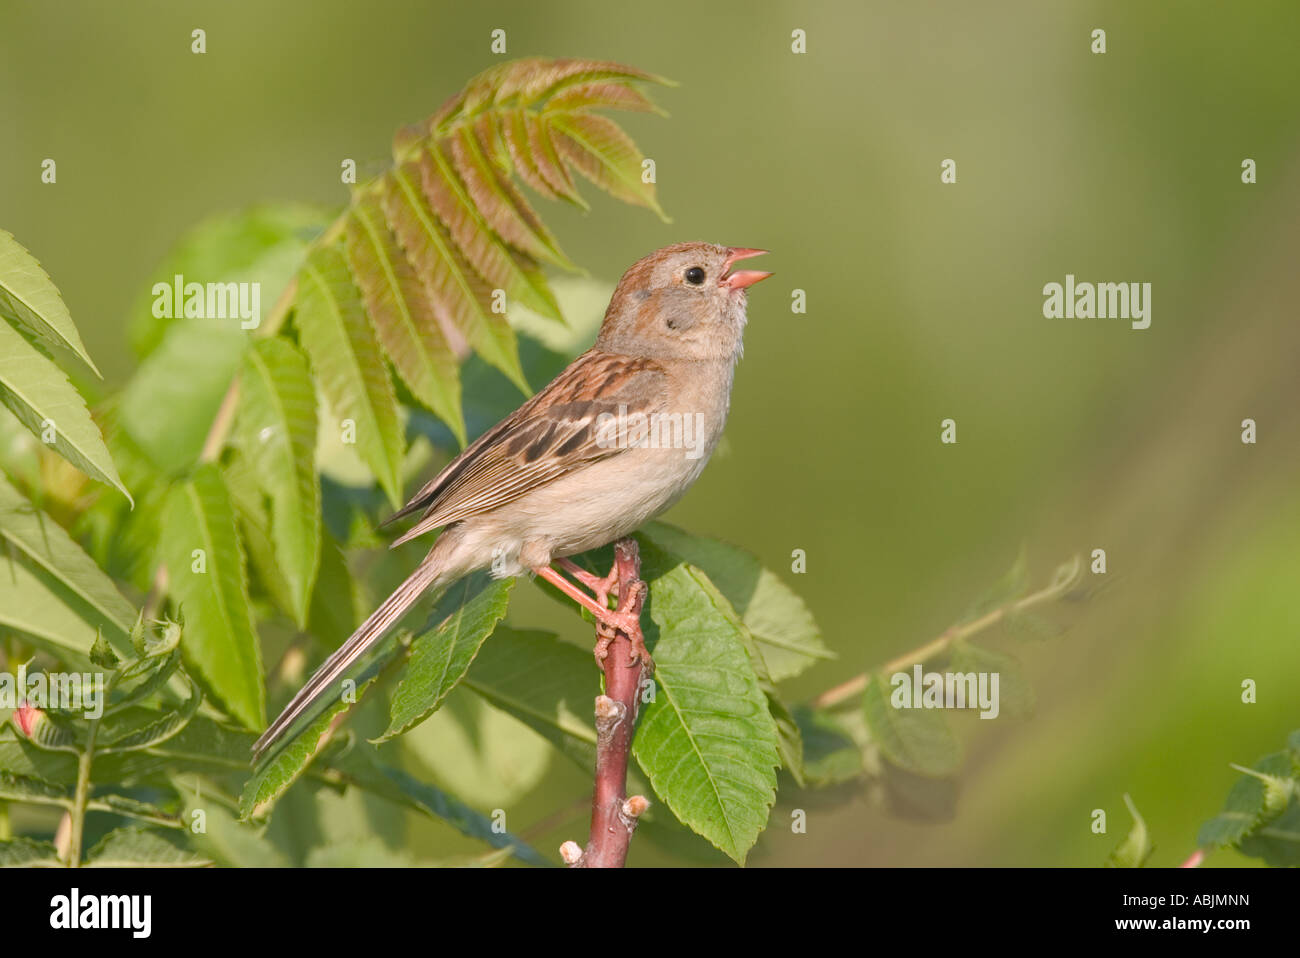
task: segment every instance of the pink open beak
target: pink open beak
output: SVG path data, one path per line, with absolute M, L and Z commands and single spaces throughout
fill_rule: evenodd
M 726 273 L 719 283 L 732 289 L 744 289 L 774 274 L 770 272 L 749 270 L 740 270 Z M 765 254 L 766 250 L 751 248 L 729 248 L 729 254 L 723 268 L 728 268 L 736 261 Z

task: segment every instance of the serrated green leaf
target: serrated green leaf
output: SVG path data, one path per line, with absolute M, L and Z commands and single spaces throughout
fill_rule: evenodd
M 1197 845 L 1209 848 L 1220 848 L 1238 844 L 1271 816 L 1267 811 L 1268 790 L 1265 780 L 1255 775 L 1242 774 L 1234 783 L 1228 794 L 1222 811 L 1202 825 L 1197 835 Z M 1263 776 L 1287 776 L 1293 771 L 1289 757 L 1286 753 L 1273 753 L 1254 763 L 1253 770 Z M 1274 815 L 1281 809 L 1275 809 Z
M 1293 798 L 1287 808 L 1279 815 L 1263 824 L 1240 842 L 1239 849 L 1245 855 L 1261 859 L 1267 864 L 1274 867 L 1300 867 L 1300 800 Z
M 347 219 L 345 248 L 351 270 L 362 295 L 368 317 L 386 354 L 414 396 L 447 424 L 463 447 L 466 439 L 460 396 L 459 362 L 440 325 L 432 300 L 386 223 L 377 198 L 356 205 Z
M 333 413 L 341 420 L 350 419 L 354 422 L 356 448 L 383 488 L 394 507 L 401 507 L 401 466 L 405 443 L 395 395 L 359 294 L 342 253 L 335 245 L 314 250 L 300 275 L 294 318 L 302 344 Z M 338 430 L 342 425 L 331 423 L 326 428 Z
M 0 557 L 0 619 L 17 628 L 18 609 L 25 606 L 31 613 L 27 631 L 43 620 L 41 634 L 45 641 L 61 648 L 73 647 L 87 657 L 95 641 L 82 645 L 89 630 L 101 631 L 123 653 L 131 651 L 128 639 L 136 614 L 110 579 L 59 525 L 34 507 L 0 475 L 0 537 L 11 556 L 15 550 L 41 570 L 30 570 L 30 575 L 41 580 L 40 597 L 25 591 L 12 573 L 15 560 Z M 83 624 L 68 632 L 59 631 L 68 626 L 68 616 Z M 64 612 L 56 612 L 55 606 L 67 606 Z
M 97 376 L 101 375 L 86 350 L 75 325 L 56 287 L 35 258 L 7 231 L 0 229 L 0 319 L 20 323 L 46 343 L 73 351 Z
M 64 867 L 65 863 L 59 859 L 57 850 L 52 843 L 37 841 L 25 838 L 16 838 L 0 842 L 0 868 L 25 867 Z
M 745 646 L 741 624 L 723 596 L 702 572 L 649 546 L 642 546 L 642 577 L 650 585 L 649 620 L 644 629 L 656 664 L 654 701 L 644 706 L 633 746 L 634 754 L 658 795 L 679 819 L 741 864 L 765 824 L 775 796 L 776 768 L 779 762 L 777 730 Z
M 616 123 L 600 115 L 584 113 L 557 113 L 547 118 L 557 150 L 567 163 L 597 186 L 622 201 L 646 207 L 657 213 L 664 222 L 671 222 L 657 201 L 654 184 L 642 180 L 642 153 Z
M 1154 849 L 1149 837 L 1146 825 L 1129 795 L 1125 794 L 1123 799 L 1133 820 L 1133 826 L 1124 840 L 1111 854 L 1105 862 L 1105 867 L 1116 867 L 1135 868 L 1142 867 L 1150 857 Z
M 191 479 L 177 484 L 168 497 L 159 551 L 169 573 L 169 593 L 183 609 L 187 624 L 181 641 L 186 662 L 225 710 L 249 729 L 262 728 L 265 723 L 265 701 L 260 649 L 250 616 L 242 550 L 237 537 L 234 509 L 218 467 L 209 463 L 196 470 Z
M 105 710 L 106 716 L 138 704 L 165 686 L 180 664 L 181 654 L 179 648 L 162 659 L 152 658 L 144 660 L 143 664 L 149 667 L 130 678 L 144 677 L 133 686 L 120 679 L 115 691 L 120 696 L 119 700 Z
M 223 467 L 223 476 L 238 518 L 238 533 L 248 562 L 251 584 L 258 586 L 291 621 L 297 618 L 295 599 L 285 574 L 277 558 L 275 545 L 272 540 L 271 523 L 268 506 L 251 465 L 244 454 L 237 453 L 228 457 Z
M 7 801 L 66 806 L 71 805 L 72 797 L 68 788 L 55 785 L 41 780 L 20 775 L 0 767 L 0 801 Z
M 119 736 L 104 736 L 96 742 L 96 754 L 142 750 L 159 745 L 178 734 L 192 719 L 196 713 L 202 698 L 198 688 L 191 686 L 190 696 L 184 704 L 177 708 L 169 710 L 153 721 Z
M 0 320 L 0 403 L 7 407 L 29 431 L 51 447 L 87 476 L 115 487 L 130 500 L 130 495 L 120 478 L 98 427 L 91 417 L 84 400 L 61 369 L 6 322 Z
M 665 112 L 656 106 L 644 93 L 627 83 L 600 80 L 567 87 L 550 98 L 547 103 L 547 111 L 585 111 L 595 109 L 614 109 L 630 111 L 655 113 L 666 117 Z
M 171 324 L 162 342 L 141 365 L 123 391 L 119 407 L 119 423 L 156 469 L 167 475 L 178 475 L 197 461 L 222 402 L 236 374 L 249 339 L 235 321 L 188 319 Z
M 835 655 L 823 643 L 821 633 L 804 601 L 774 573 L 767 569 L 751 554 L 727 543 L 698 536 L 664 522 L 651 522 L 638 533 L 641 539 L 702 569 L 727 599 L 755 638 L 774 681 L 780 682 L 797 675 L 818 661 L 833 659 Z
M 864 694 L 863 705 L 865 717 L 873 739 L 887 759 L 905 770 L 930 777 L 939 778 L 953 774 L 960 766 L 960 748 L 941 709 L 896 707 L 892 704 L 890 683 L 883 675 L 873 675 Z
M 321 543 L 320 486 L 314 459 L 317 431 L 315 392 L 305 358 L 284 338 L 261 339 L 246 353 L 241 380 L 239 425 L 243 448 L 263 493 L 270 499 L 272 537 L 279 568 L 287 584 L 294 617 L 300 628 L 305 626 L 308 607 L 319 564 Z
M 427 292 L 473 349 L 486 361 L 500 370 L 526 394 L 532 393 L 522 374 L 515 336 L 504 315 L 493 312 L 491 290 L 460 255 L 450 235 L 428 207 L 423 194 L 422 173 L 418 162 L 408 162 L 382 179 L 381 201 L 387 221 L 413 266 L 425 284 Z
M 240 820 L 259 819 L 267 815 L 275 803 L 306 771 L 331 741 L 338 724 L 336 720 L 360 701 L 379 673 L 405 649 L 398 643 L 389 643 L 373 658 L 355 679 L 354 694 L 335 699 L 325 698 L 316 703 L 308 718 L 295 724 L 301 731 L 292 734 L 278 750 L 246 781 L 239 803 Z
M 130 826 L 110 831 L 86 855 L 85 866 L 114 868 L 135 867 L 161 868 L 168 867 L 199 867 L 213 864 L 210 860 L 185 847 L 178 837 L 141 826 Z
M 530 257 L 571 270 L 578 269 L 561 250 L 557 242 L 525 199 L 513 185 L 505 172 L 491 160 L 471 130 L 465 127 L 452 134 L 446 141 L 446 148 L 455 167 L 455 173 L 445 167 L 445 174 L 453 179 L 458 176 L 471 204 L 486 222 L 483 227 L 500 236 L 506 243 Z M 425 153 L 423 164 L 425 182 L 429 184 L 437 172 L 437 164 L 447 164 L 447 159 L 437 144 Z
M 156 268 L 150 272 L 148 281 L 132 305 L 128 327 L 131 346 L 141 360 L 154 351 L 180 317 L 155 316 L 160 296 L 174 294 L 156 289 L 159 284 L 172 287 L 178 274 L 184 282 L 257 283 L 263 318 L 279 295 L 289 284 L 303 261 L 309 241 L 326 226 L 334 214 L 326 209 L 299 204 L 275 203 L 208 217 L 189 230 Z
M 56 716 L 55 712 L 45 711 L 37 715 L 27 739 L 36 748 L 50 752 L 79 753 L 84 751 L 86 737 L 84 727 L 73 724 L 66 716 Z
M 548 632 L 515 630 L 499 626 L 473 662 L 462 683 L 495 706 L 518 719 L 543 736 L 586 771 L 594 767 L 596 738 L 592 710 L 595 697 L 599 692 L 599 676 L 592 655 Z
M 191 772 L 215 773 L 246 772 L 249 766 L 250 749 L 255 736 L 198 715 L 176 736 L 146 751 L 101 755 L 96 758 L 92 771 L 92 780 L 104 782 L 167 784 L 171 776 Z M 19 775 L 55 784 L 70 785 L 76 781 L 77 761 L 74 752 L 43 751 L 8 726 L 0 729 L 0 767 Z
M 531 187 L 540 194 L 552 199 L 563 199 L 585 210 L 590 207 L 577 191 L 571 177 L 556 153 L 547 133 L 535 115 L 520 109 L 505 112 L 501 117 L 500 130 L 516 173 Z
M 92 668 L 88 653 L 100 633 L 89 610 L 79 609 L 77 599 L 47 573 L 25 561 L 0 554 L 0 627 L 21 633 L 28 642 L 76 670 L 85 671 Z
M 91 648 L 89 656 L 93 664 L 107 670 L 115 670 L 121 662 L 103 636 L 99 635 Z
M 481 572 L 455 584 L 440 599 L 431 618 L 437 625 L 417 635 L 413 642 L 411 656 L 399 685 L 392 695 L 389 727 L 375 742 L 381 743 L 402 734 L 426 719 L 440 706 L 447 695 L 463 678 L 479 649 L 506 613 L 514 579 L 490 580 Z
M 443 148 L 434 143 L 421 157 L 422 186 L 431 208 L 445 225 L 468 261 L 491 287 L 504 289 L 510 301 L 515 301 L 553 320 L 562 321 L 563 316 L 542 272 L 529 250 L 540 247 L 543 258 L 553 261 L 560 259 L 572 269 L 566 257 L 555 253 L 547 243 L 554 241 L 545 232 L 539 237 L 518 204 L 524 203 L 515 191 L 506 192 L 496 168 L 484 157 L 488 171 L 476 171 L 478 189 L 485 190 L 501 206 L 508 204 L 512 210 L 496 212 L 498 218 L 509 215 L 504 233 L 489 223 L 487 209 L 481 209 L 470 190 L 470 184 L 457 174 Z M 481 157 L 481 153 L 462 151 L 466 157 Z M 490 184 L 499 190 L 492 193 Z

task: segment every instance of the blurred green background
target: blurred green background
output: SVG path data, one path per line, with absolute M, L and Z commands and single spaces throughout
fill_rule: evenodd
M 655 162 L 669 225 L 587 189 L 593 212 L 542 208 L 570 256 L 608 282 L 652 248 L 691 238 L 770 249 L 777 278 L 755 289 L 725 448 L 669 520 L 746 546 L 805 595 L 838 657 L 794 681 L 789 697 L 803 699 L 927 640 L 961 617 L 1025 548 L 1034 585 L 1072 554 L 1106 548 L 1113 587 L 1063 616 L 1065 635 L 1016 646 L 1039 693 L 1031 720 L 957 723 L 968 748 L 956 818 L 945 825 L 903 824 L 864 800 L 810 811 L 808 834 L 790 834 L 788 805 L 779 804 L 750 864 L 1098 865 L 1129 827 L 1120 796 L 1128 791 L 1154 834 L 1156 865 L 1181 862 L 1237 775 L 1227 767 L 1278 749 L 1300 719 L 1300 421 L 1300 268 L 1300 83 L 1295 70 L 1300 4 L 962 3 L 480 3 L 30 2 L 1 1 L 0 17 L 0 224 L 34 252 L 57 283 L 111 387 L 131 374 L 127 313 L 176 239 L 204 217 L 267 200 L 344 204 L 339 161 L 355 157 L 363 175 L 383 169 L 394 129 L 427 114 L 491 62 L 489 31 L 505 28 L 509 54 L 610 58 L 674 78 L 681 86 L 655 93 L 672 118 L 630 115 L 624 123 Z M 1041 287 L 1069 273 L 1087 280 L 1152 283 L 1152 327 L 1141 332 L 1117 321 L 1044 319 Z M 525 823 L 544 819 L 590 785 L 558 761 L 516 812 Z M 530 587 L 519 589 L 511 621 L 571 630 L 574 624 Z M 537 842 L 546 849 L 584 832 L 581 812 Z M 1111 834 L 1090 833 L 1091 809 L 1107 809 Z M 940 420 L 957 420 L 959 444 L 939 444 Z M 57 185 L 39 183 L 43 158 L 58 160 Z M 807 574 L 789 575 L 791 550 L 807 550 Z M 1259 422 L 1258 445 L 1240 443 L 1244 417 Z M 957 160 L 957 184 L 940 185 L 942 159 Z M 1107 30 L 1107 54 L 1089 52 L 1092 29 Z M 1244 157 L 1258 162 L 1258 184 L 1240 183 Z M 189 52 L 193 28 L 207 30 L 207 54 Z M 1242 680 L 1258 682 L 1258 704 L 1241 704 Z M 807 54 L 790 52 L 792 29 L 807 30 Z M 790 312 L 793 288 L 807 290 L 807 314 Z M 665 860 L 634 842 L 633 864 Z M 1247 863 L 1233 853 L 1214 853 L 1209 864 Z

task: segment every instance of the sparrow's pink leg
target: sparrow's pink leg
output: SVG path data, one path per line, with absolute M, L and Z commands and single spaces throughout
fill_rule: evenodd
M 613 629 L 617 629 L 630 637 L 640 635 L 640 620 L 639 615 L 613 610 L 599 604 L 551 566 L 541 566 L 532 570 L 592 613 L 598 621 Z
M 559 558 L 554 561 L 581 583 L 593 591 L 598 601 L 603 605 L 607 604 L 608 597 L 612 594 L 617 597 L 618 574 L 617 565 L 613 566 L 608 574 L 604 577 L 600 577 L 585 570 L 569 559 L 565 558 Z

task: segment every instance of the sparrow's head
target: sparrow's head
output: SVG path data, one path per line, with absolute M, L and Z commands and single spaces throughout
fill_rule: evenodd
M 663 248 L 636 262 L 622 277 L 611 300 L 596 345 L 605 351 L 652 357 L 696 359 L 738 357 L 746 318 L 746 288 L 773 274 L 732 268 L 738 261 L 760 255 L 764 250 L 691 242 Z

